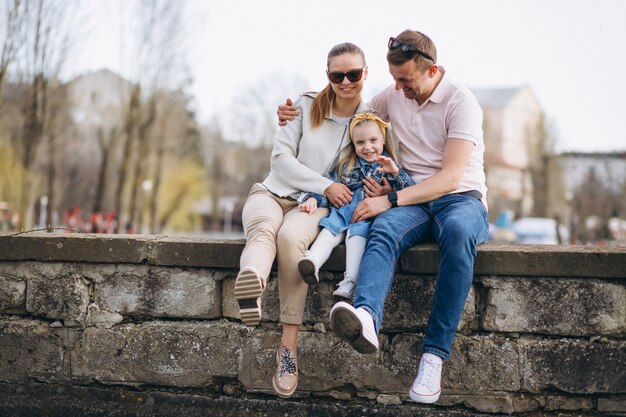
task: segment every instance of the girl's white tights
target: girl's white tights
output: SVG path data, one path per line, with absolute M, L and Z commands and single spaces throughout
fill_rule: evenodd
M 315 259 L 315 263 L 318 269 L 328 260 L 333 249 L 343 241 L 345 233 L 341 233 L 337 235 L 333 235 L 328 229 L 324 227 L 309 250 L 310 255 Z M 345 242 L 346 248 L 346 271 L 348 275 L 354 278 L 358 277 L 358 271 L 361 259 L 364 252 L 366 242 L 366 238 L 362 236 L 351 236 L 349 232 Z

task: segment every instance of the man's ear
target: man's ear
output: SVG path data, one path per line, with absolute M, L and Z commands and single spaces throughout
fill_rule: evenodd
M 428 76 L 431 78 L 433 78 L 436 74 L 438 70 L 438 66 L 435 64 L 434 64 L 430 66 L 428 70 Z

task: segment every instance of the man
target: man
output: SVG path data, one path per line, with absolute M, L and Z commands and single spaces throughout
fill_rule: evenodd
M 369 105 L 383 118 L 389 120 L 400 141 L 400 153 L 403 165 L 417 184 L 397 192 L 391 191 L 387 184 L 379 185 L 372 181 L 365 182 L 370 197 L 358 205 L 352 218 L 354 222 L 375 217 L 360 266 L 354 306 L 342 301 L 333 306 L 330 319 L 333 330 L 361 353 L 378 351 L 378 333 L 381 327 L 384 302 L 395 276 L 395 265 L 401 254 L 418 243 L 437 242 L 440 249 L 440 261 L 434 301 L 426 330 L 418 373 L 409 391 L 411 400 L 433 404 L 439 397 L 443 361 L 449 358 L 454 337 L 472 281 L 476 246 L 487 239 L 486 187 L 483 160 L 482 110 L 469 90 L 449 79 L 443 67 L 438 65 L 435 45 L 429 37 L 417 31 L 407 30 L 389 40 L 387 58 L 394 84 L 372 99 Z M 282 120 L 285 113 L 279 111 Z

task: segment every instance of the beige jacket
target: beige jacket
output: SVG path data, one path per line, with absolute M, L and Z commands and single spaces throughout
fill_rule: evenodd
M 305 93 L 294 104 L 299 113 L 298 117 L 281 128 L 276 134 L 271 159 L 270 173 L 263 183 L 266 188 L 278 196 L 284 197 L 292 195 L 297 198 L 297 192 L 313 192 L 321 194 L 334 182 L 325 177 L 331 172 L 337 162 L 340 151 L 350 143 L 347 128 L 326 117 L 320 126 L 312 129 L 310 115 L 315 93 Z M 357 111 L 366 111 L 368 108 L 362 100 L 358 107 Z

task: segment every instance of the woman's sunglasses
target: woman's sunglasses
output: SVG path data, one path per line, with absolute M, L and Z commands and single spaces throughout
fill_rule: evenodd
M 359 69 L 354 69 L 344 73 L 345 72 L 332 71 L 334 72 L 327 72 L 328 77 L 331 83 L 338 84 L 342 83 L 346 76 L 350 82 L 357 82 L 361 80 L 365 67 Z
M 404 57 L 409 59 L 413 58 L 418 54 L 434 62 L 435 62 L 433 58 L 428 54 L 422 51 L 416 47 L 410 44 L 397 39 L 393 37 L 390 37 L 388 43 L 388 49 L 392 50 L 400 48 L 401 53 Z

